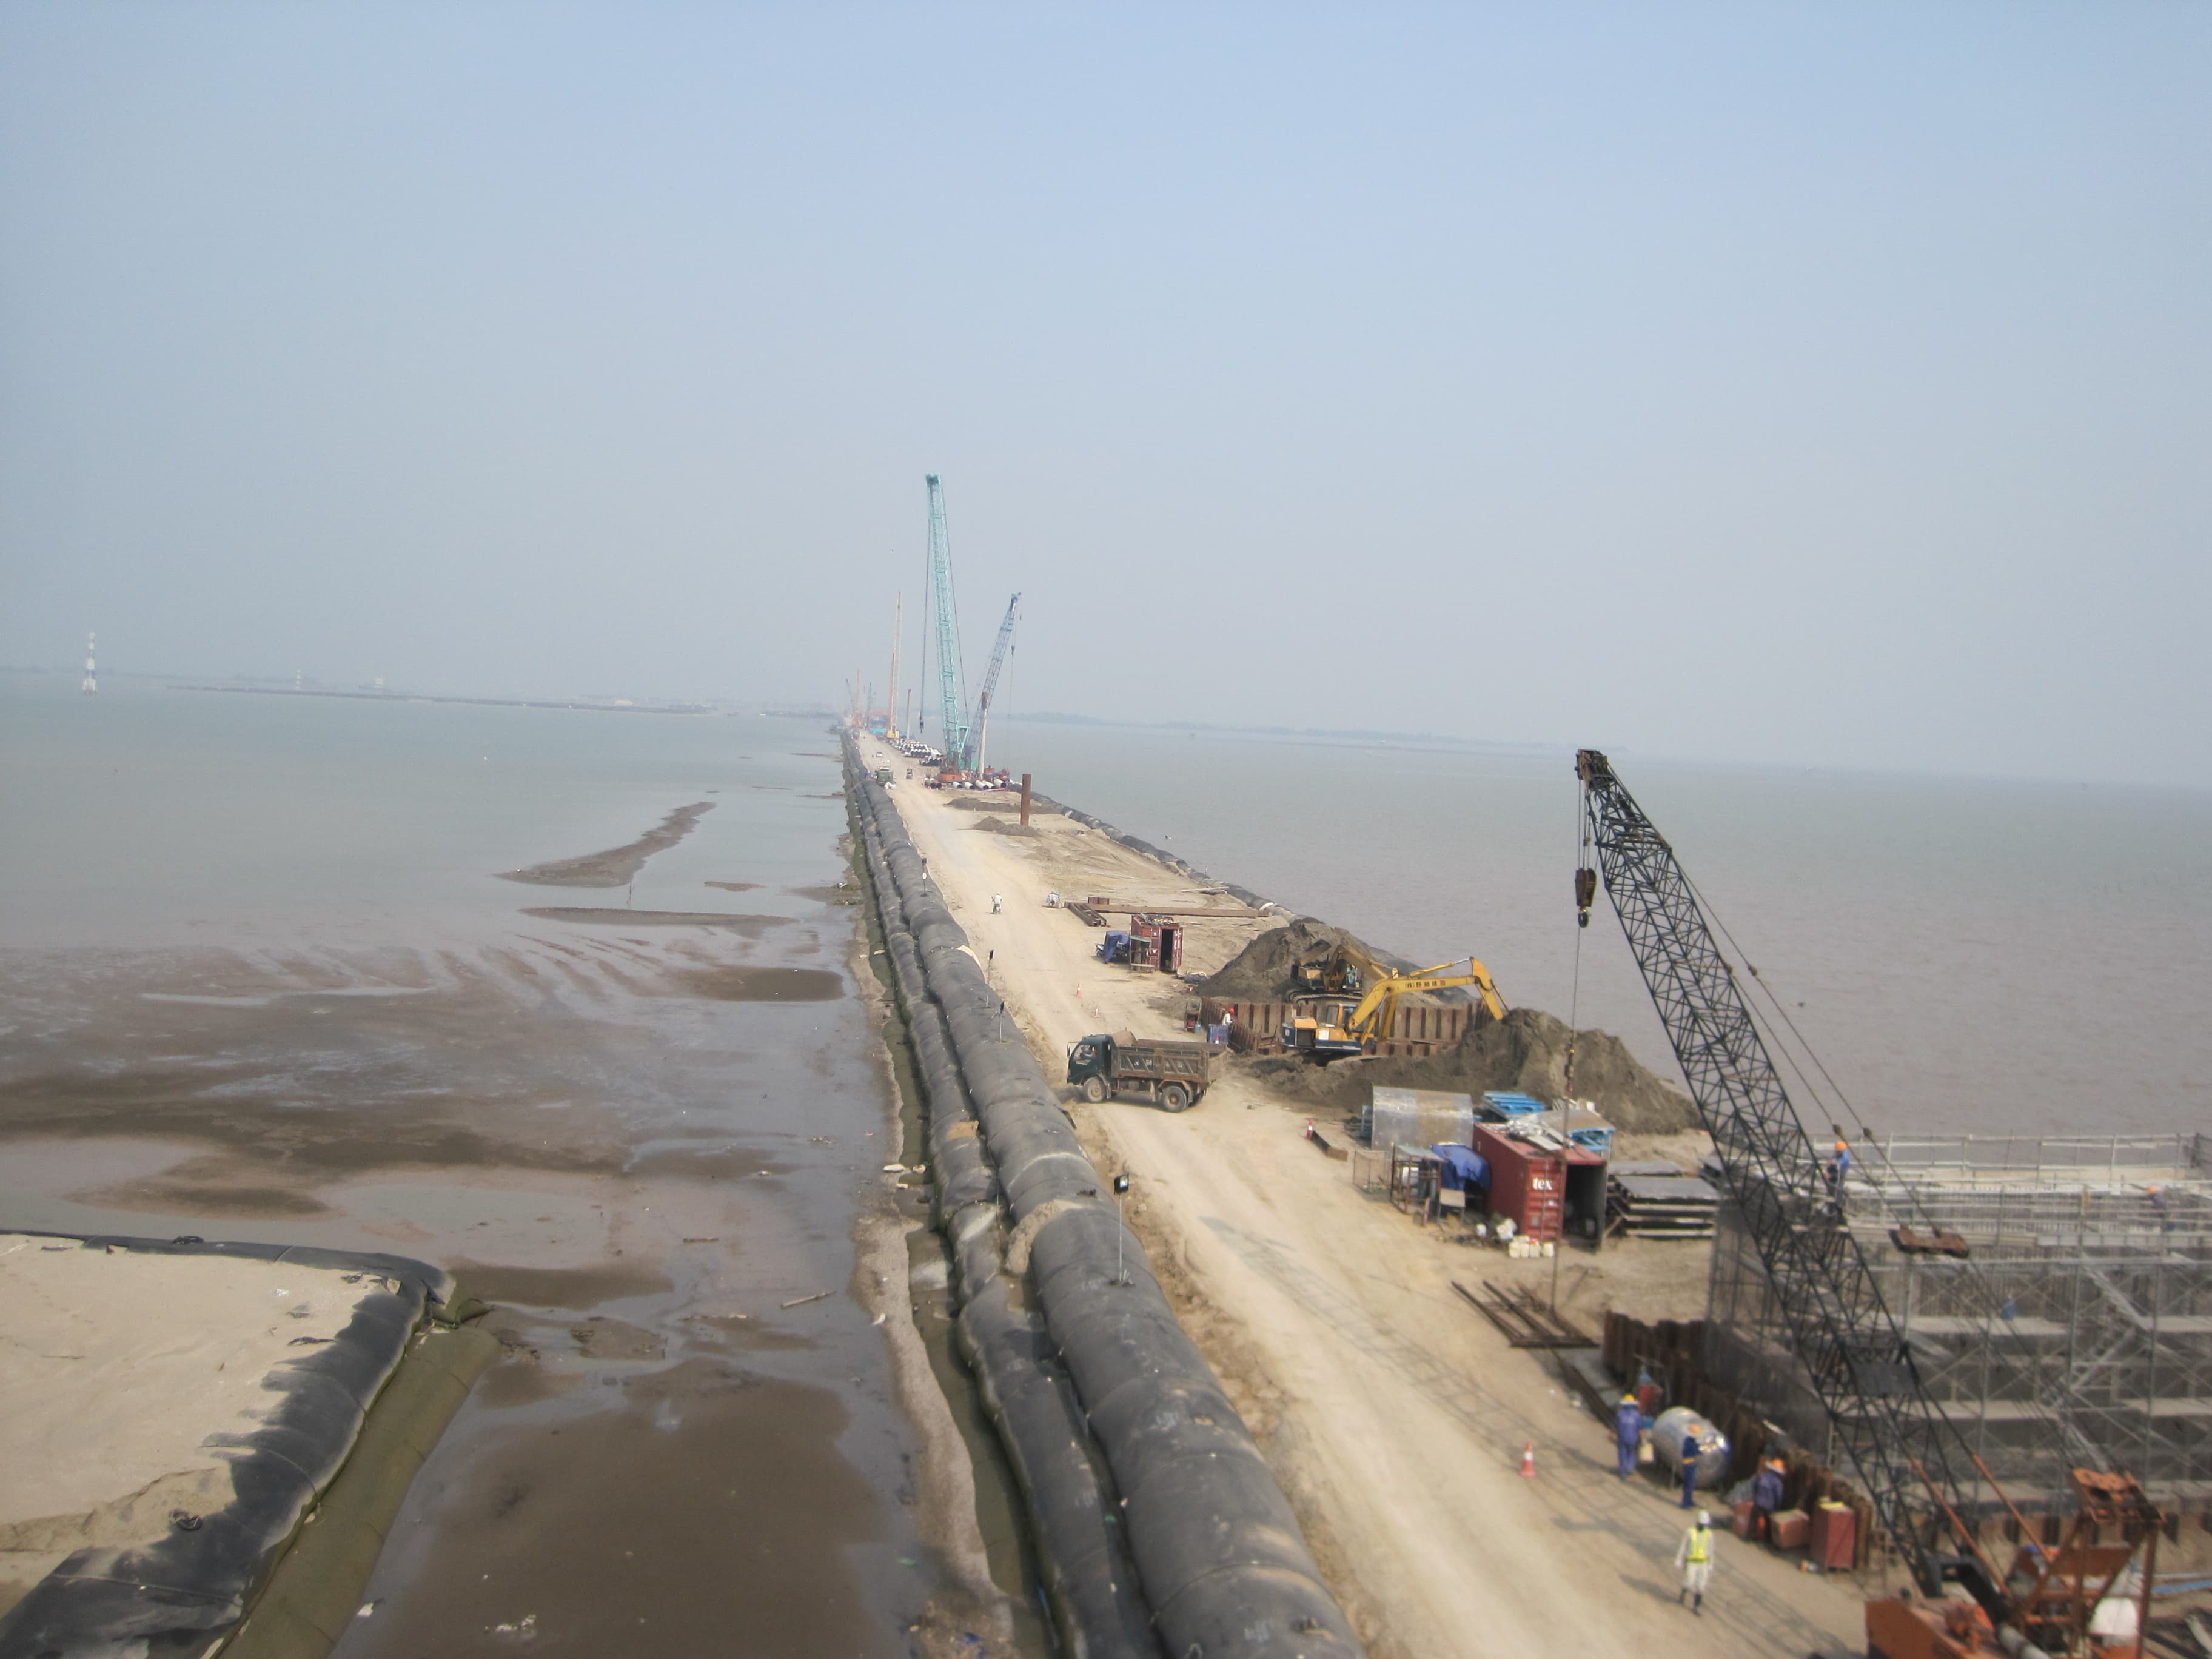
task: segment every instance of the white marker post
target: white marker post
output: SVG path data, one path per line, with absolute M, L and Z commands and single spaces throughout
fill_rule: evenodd
M 1124 1240 L 1126 1237 L 1126 1224 L 1117 1228 L 1117 1266 L 1114 1284 L 1125 1286 L 1128 1282 L 1124 1267 Z M 1125 1172 L 1114 1177 L 1113 1188 L 1116 1199 L 1117 1223 L 1122 1219 L 1122 1201 L 1131 1185 L 1130 1177 Z

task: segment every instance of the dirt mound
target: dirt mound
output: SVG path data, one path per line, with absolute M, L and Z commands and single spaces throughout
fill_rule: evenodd
M 1252 1073 L 1273 1088 L 1321 1106 L 1353 1111 L 1366 1102 L 1369 1090 L 1376 1085 L 1448 1091 L 1475 1095 L 1489 1090 L 1521 1091 L 1549 1101 L 1563 1097 L 1569 1027 L 1549 1012 L 1525 1007 L 1510 1010 L 1503 1022 L 1480 1013 L 1458 1045 L 1430 1058 L 1382 1057 L 1344 1060 L 1320 1067 L 1301 1059 L 1277 1058 L 1254 1062 Z M 1622 1130 L 1638 1133 L 1663 1133 L 1698 1127 L 1696 1110 L 1686 1094 L 1639 1064 L 1616 1036 L 1599 1030 L 1584 1030 L 1577 1041 L 1574 1090 Z
M 951 809 L 976 812 L 994 812 L 1018 813 L 1021 805 L 1018 791 L 962 791 L 951 793 L 946 803 Z M 1056 809 L 1032 799 L 1032 816 L 1056 813 Z
M 1345 942 L 1393 969 L 1407 970 L 1419 965 L 1373 947 L 1347 931 L 1308 917 L 1301 917 L 1260 935 L 1225 966 L 1199 986 L 1201 992 L 1208 995 L 1256 1000 L 1284 1000 L 1293 994 L 1291 969 L 1293 963 Z M 1432 1000 L 1444 1001 L 1464 1000 L 1462 992 L 1437 993 Z

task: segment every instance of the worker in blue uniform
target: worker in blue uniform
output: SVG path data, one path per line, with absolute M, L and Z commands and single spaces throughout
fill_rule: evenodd
M 1635 1394 L 1624 1395 L 1616 1413 L 1616 1433 L 1620 1476 L 1625 1480 L 1632 1478 L 1636 1469 L 1638 1450 L 1643 1431 L 1648 1426 Z
M 1698 1477 L 1698 1461 L 1701 1452 L 1701 1443 L 1695 1430 L 1685 1432 L 1680 1449 L 1681 1497 L 1680 1507 L 1686 1510 L 1694 1507 L 1694 1495 Z
M 1763 1462 L 1753 1482 L 1753 1535 L 1771 1544 L 1773 1516 L 1782 1505 L 1784 1486 L 1782 1467 L 1778 1462 Z

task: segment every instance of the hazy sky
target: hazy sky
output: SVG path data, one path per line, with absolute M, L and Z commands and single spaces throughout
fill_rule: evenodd
M 2212 783 L 2204 635 L 2212 592 L 2212 8 L 2194 4 L 849 6 L 64 3 L 0 6 L 0 661 L 65 664 L 94 625 L 113 668 L 389 678 L 426 689 L 838 699 L 851 672 L 885 678 L 893 591 L 918 610 L 927 471 L 945 475 L 971 672 L 1012 589 L 1026 596 L 1004 708 L 1436 732 L 1729 758 Z

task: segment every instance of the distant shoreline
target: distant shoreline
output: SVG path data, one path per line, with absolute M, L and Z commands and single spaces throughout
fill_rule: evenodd
M 355 700 L 394 703 L 405 702 L 617 713 L 698 715 L 717 713 L 711 706 L 701 704 L 617 704 L 570 701 L 450 696 L 406 693 L 239 685 L 172 684 L 168 689 L 179 690 Z

